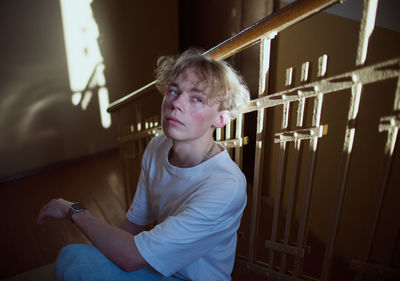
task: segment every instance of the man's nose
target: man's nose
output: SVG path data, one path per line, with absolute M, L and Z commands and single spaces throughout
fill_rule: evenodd
M 180 93 L 173 102 L 173 106 L 180 111 L 184 111 L 187 98 L 187 95 L 184 93 Z

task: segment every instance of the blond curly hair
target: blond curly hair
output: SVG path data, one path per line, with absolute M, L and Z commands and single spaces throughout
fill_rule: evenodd
M 227 62 L 219 60 L 212 59 L 197 49 L 190 49 L 177 56 L 164 56 L 159 58 L 157 62 L 157 67 L 155 71 L 157 81 L 156 86 L 162 95 L 165 95 L 170 84 L 187 68 L 194 68 L 201 77 L 198 77 L 207 83 L 209 90 L 208 100 L 217 101 L 220 105 L 219 110 L 228 110 L 231 114 L 232 119 L 236 117 L 240 109 L 246 106 L 250 99 L 249 91 L 243 79 Z

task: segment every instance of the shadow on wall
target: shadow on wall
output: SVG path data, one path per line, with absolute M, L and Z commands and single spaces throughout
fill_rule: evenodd
M 103 151 L 117 146 L 117 138 L 115 121 L 109 129 L 103 129 L 100 116 L 98 96 L 95 92 L 84 110 L 80 109 L 85 98 L 84 92 L 79 106 L 73 106 L 68 73 L 60 1 L 48 0 L 27 1 L 23 0 L 0 1 L 0 35 L 3 40 L 0 49 L 2 56 L 0 67 L 0 133 L 0 179 L 10 179 L 32 170 L 58 162 L 68 160 Z M 151 80 L 156 56 L 162 54 L 177 53 L 178 38 L 177 31 L 177 2 L 159 3 L 159 10 L 154 11 L 154 4 L 150 1 L 120 1 L 116 2 L 100 0 L 96 0 L 91 3 L 93 17 L 99 26 L 100 33 L 96 35 L 101 37 L 104 43 L 100 46 L 106 68 L 102 77 L 95 75 L 97 86 L 102 86 L 101 82 L 106 75 L 111 102 Z

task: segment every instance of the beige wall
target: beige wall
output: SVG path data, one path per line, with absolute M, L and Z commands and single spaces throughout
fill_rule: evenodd
M 78 107 L 72 105 L 69 85 L 60 8 L 57 0 L 41 0 L 35 1 L 17 0 L 2 2 L 0 11 L 1 15 L 0 33 L 2 38 L 0 49 L 2 61 L 0 65 L 0 179 L 21 174 L 59 162 L 84 156 L 117 147 L 117 122 L 115 115 L 112 120 L 113 126 L 107 130 L 101 127 L 98 100 L 94 95 L 85 111 Z M 122 0 L 116 1 L 94 0 L 92 5 L 95 18 L 100 30 L 102 42 L 100 46 L 106 65 L 105 76 L 110 95 L 110 102 L 132 91 L 153 79 L 152 73 L 157 55 L 168 53 L 176 53 L 178 49 L 178 8 L 177 1 L 132 1 Z

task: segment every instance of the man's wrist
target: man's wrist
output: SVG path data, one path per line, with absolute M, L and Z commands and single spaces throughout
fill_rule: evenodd
M 78 202 L 71 204 L 68 210 L 67 215 L 66 217 L 72 221 L 72 216 L 76 214 L 78 214 L 86 210 L 82 203 Z

